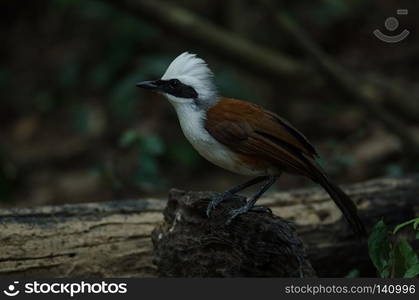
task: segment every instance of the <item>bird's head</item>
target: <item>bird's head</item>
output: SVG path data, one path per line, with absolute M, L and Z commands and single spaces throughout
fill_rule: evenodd
M 216 87 L 213 78 L 213 74 L 207 65 L 204 60 L 191 53 L 185 52 L 174 59 L 170 64 L 161 79 L 150 81 L 139 82 L 136 86 L 143 88 L 159 92 L 164 94 L 173 105 L 191 105 L 202 108 L 207 108 L 212 106 L 217 101 L 218 97 Z

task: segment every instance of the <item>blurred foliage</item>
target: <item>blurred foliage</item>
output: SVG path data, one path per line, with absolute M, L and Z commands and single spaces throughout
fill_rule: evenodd
M 16 175 L 17 175 L 15 171 L 14 166 L 8 163 L 4 153 L 4 151 L 0 144 L 0 201 L 9 201 L 13 192 L 16 187 L 16 179 L 17 181 Z
M 383 221 L 379 221 L 374 227 L 368 241 L 369 253 L 371 259 L 378 272 L 379 277 L 384 278 L 411 278 L 419 276 L 419 260 L 418 255 L 406 238 L 396 234 L 403 228 L 407 228 L 410 224 L 416 235 L 415 238 L 419 240 L 419 218 L 397 225 L 391 233 Z
M 318 25 L 322 27 L 330 26 L 337 22 L 340 22 L 349 18 L 353 18 L 355 13 L 359 10 L 363 9 L 369 4 L 365 1 L 359 0 L 323 0 L 319 1 L 301 1 L 301 3 L 296 3 L 299 8 L 297 12 L 307 17 Z
M 109 96 L 109 102 L 108 106 L 111 113 L 113 117 L 115 117 L 119 120 L 132 121 L 132 119 L 138 116 L 137 114 L 136 107 L 138 103 L 138 98 L 135 94 L 135 89 L 133 89 L 133 83 L 136 82 L 136 78 L 135 74 L 131 74 L 126 76 L 115 84 L 115 86 L 111 90 Z
M 34 98 L 34 110 L 40 113 L 47 113 L 51 111 L 55 106 L 54 99 L 50 91 L 39 91 L 37 95 Z
M 395 177 L 399 177 L 405 174 L 404 170 L 402 166 L 397 164 L 388 164 L 386 168 L 386 174 L 389 176 Z
M 354 3 L 349 3 L 356 1 L 338 0 L 322 0 L 309 11 L 312 16 L 319 22 L 323 23 L 323 25 L 327 25 L 335 21 L 344 17 L 351 12 Z
M 5 170 L 0 170 L 0 201 L 6 201 L 10 199 L 10 195 L 12 191 L 13 182 L 7 177 L 4 171 Z
M 9 76 L 10 76 L 7 70 L 2 68 L 0 68 L 0 89 L 2 90 L 7 87 L 10 83 L 9 82 Z
M 182 141 L 174 143 L 171 144 L 167 154 L 171 161 L 189 169 L 193 169 L 194 167 L 201 158 L 200 157 L 196 150 L 192 148 L 192 146 L 186 141 Z
M 357 269 L 353 269 L 355 270 L 351 270 L 345 277 L 346 278 L 356 278 L 360 277 L 360 271 Z
M 221 95 L 234 95 L 234 98 L 243 99 L 254 99 L 255 103 L 258 99 L 257 98 L 250 88 L 245 84 L 235 71 L 230 68 L 225 68 L 218 71 L 215 77 L 215 81 L 217 86 L 219 90 Z
M 214 168 L 207 172 L 202 172 L 203 160 L 182 135 L 175 114 L 169 105 L 148 101 L 150 94 L 139 91 L 134 84 L 139 81 L 159 78 L 173 58 L 182 51 L 188 50 L 197 53 L 209 62 L 222 95 L 245 99 L 265 105 L 292 121 L 318 147 L 328 172 L 342 182 L 358 181 L 375 176 L 387 175 L 398 176 L 419 167 L 405 162 L 401 154 L 384 154 L 371 163 L 363 160 L 351 151 L 366 142 L 370 128 L 359 119 L 348 117 L 346 110 L 347 104 L 338 101 L 328 87 L 315 93 L 291 82 L 281 84 L 277 78 L 260 78 L 261 75 L 229 63 L 228 59 L 221 60 L 203 45 L 183 39 L 167 30 L 163 31 L 154 23 L 137 18 L 97 0 L 41 0 L 23 5 L 10 1 L 2 12 L 4 43 L 1 48 L 0 87 L 2 94 L 0 105 L 0 130 L 4 143 L 2 147 L 5 155 L 0 155 L 0 200 L 11 199 L 26 201 L 33 198 L 59 200 L 65 193 L 53 183 L 72 172 L 84 171 L 87 179 L 94 167 L 102 176 L 104 181 L 91 188 L 93 194 L 105 194 L 110 199 L 116 196 L 111 192 L 128 190 L 127 186 L 135 186 L 130 192 L 117 194 L 122 197 L 143 194 L 152 191 L 166 193 L 167 186 L 187 184 L 192 190 L 196 181 L 203 181 L 207 178 L 223 178 L 217 182 L 229 184 L 228 172 Z M 364 59 L 368 54 L 368 43 L 351 34 L 360 28 L 360 19 L 368 24 L 363 28 L 372 28 L 368 21 L 379 12 L 369 10 L 362 14 L 368 4 L 360 0 L 331 0 L 305 1 L 282 1 L 290 12 L 294 13 L 321 45 L 332 45 L 341 51 L 335 55 L 349 61 L 362 61 L 363 67 L 373 70 L 377 66 Z M 257 5 L 241 2 L 243 17 L 233 18 L 234 11 L 220 13 L 219 9 L 225 7 L 214 1 L 205 1 L 206 5 L 198 5 L 193 1 L 183 1 L 182 6 L 205 18 L 212 23 L 238 33 L 251 41 L 262 43 L 259 36 L 266 35 L 265 46 L 283 51 L 292 50 L 285 35 L 280 35 Z M 349 169 L 361 165 L 365 166 L 351 178 Z M 349 44 L 342 42 L 346 36 L 360 42 Z M 60 149 L 62 143 L 74 140 L 67 149 Z M 290 187 L 299 186 L 299 179 L 291 179 Z M 28 115 L 33 116 L 34 122 L 24 122 Z M 393 70 L 386 65 L 386 72 L 390 74 Z M 211 182 L 207 188 L 218 189 Z M 178 168 L 182 168 L 182 176 L 178 176 Z M 349 136 L 356 136 L 351 141 L 345 140 Z M 305 57 L 295 57 L 305 63 Z M 367 53 L 358 57 L 356 52 Z M 87 189 L 81 186 L 81 193 Z
M 164 144 L 161 138 L 156 135 L 146 135 L 132 129 L 123 133 L 119 141 L 119 145 L 122 147 L 136 147 L 138 158 L 138 168 L 131 180 L 135 184 L 145 188 L 156 188 L 164 184 L 162 177 L 159 171 L 159 157 L 161 157 L 165 150 Z

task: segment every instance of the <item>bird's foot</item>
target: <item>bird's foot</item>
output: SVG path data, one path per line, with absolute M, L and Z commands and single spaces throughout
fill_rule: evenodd
M 220 194 L 214 198 L 212 200 L 208 205 L 206 212 L 207 216 L 210 217 L 213 211 L 219 203 L 220 203 L 225 200 L 230 199 L 234 200 L 245 201 L 247 197 L 243 196 L 234 194 L 230 192 L 225 192 L 221 194 Z
M 270 213 L 272 214 L 272 210 L 268 207 L 262 206 L 257 205 L 259 206 L 255 206 L 251 207 L 249 211 L 255 212 Z
M 271 209 L 266 207 L 260 206 L 252 206 L 251 204 L 247 203 L 247 204 L 237 209 L 234 209 L 229 212 L 230 216 L 226 223 L 226 225 L 228 225 L 238 216 L 246 213 L 250 211 L 255 212 L 261 212 L 268 213 L 272 213 Z

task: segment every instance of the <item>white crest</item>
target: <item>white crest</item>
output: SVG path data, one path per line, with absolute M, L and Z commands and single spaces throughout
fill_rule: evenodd
M 184 52 L 174 59 L 169 66 L 161 79 L 164 80 L 177 79 L 183 83 L 194 88 L 198 95 L 198 99 L 205 104 L 210 104 L 218 99 L 216 88 L 213 79 L 213 74 L 204 60 L 188 52 Z M 174 102 L 191 102 L 189 100 L 178 98 L 171 95 L 167 95 L 168 99 Z

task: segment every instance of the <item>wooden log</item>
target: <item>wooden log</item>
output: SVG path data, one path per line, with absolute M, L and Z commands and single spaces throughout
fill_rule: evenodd
M 23 277 L 152 277 L 157 276 L 156 267 L 153 263 L 151 234 L 154 228 L 163 222 L 162 212 L 166 204 L 166 200 L 145 199 L 128 201 L 12 209 L 0 209 L 0 277 L 18 276 Z M 353 269 L 359 269 L 362 276 L 375 276 L 366 251 L 366 243 L 354 238 L 337 208 L 323 190 L 315 188 L 268 194 L 257 203 L 272 207 L 273 213 L 295 223 L 298 234 L 306 245 L 310 261 L 319 276 L 343 276 Z M 417 175 L 411 177 L 378 179 L 345 187 L 345 191 L 355 200 L 360 208 L 361 217 L 369 229 L 378 219 L 383 219 L 390 224 L 400 223 L 418 215 L 419 205 L 419 183 Z M 177 191 L 170 193 L 169 198 L 179 195 Z
M 75 205 L 52 206 L 26 209 L 6 209 L 0 211 L 0 277 L 12 275 L 30 277 L 155 277 L 155 267 L 152 263 L 152 246 L 150 236 L 153 229 L 162 219 L 161 213 L 166 201 L 146 199 L 148 200 L 99 203 Z

